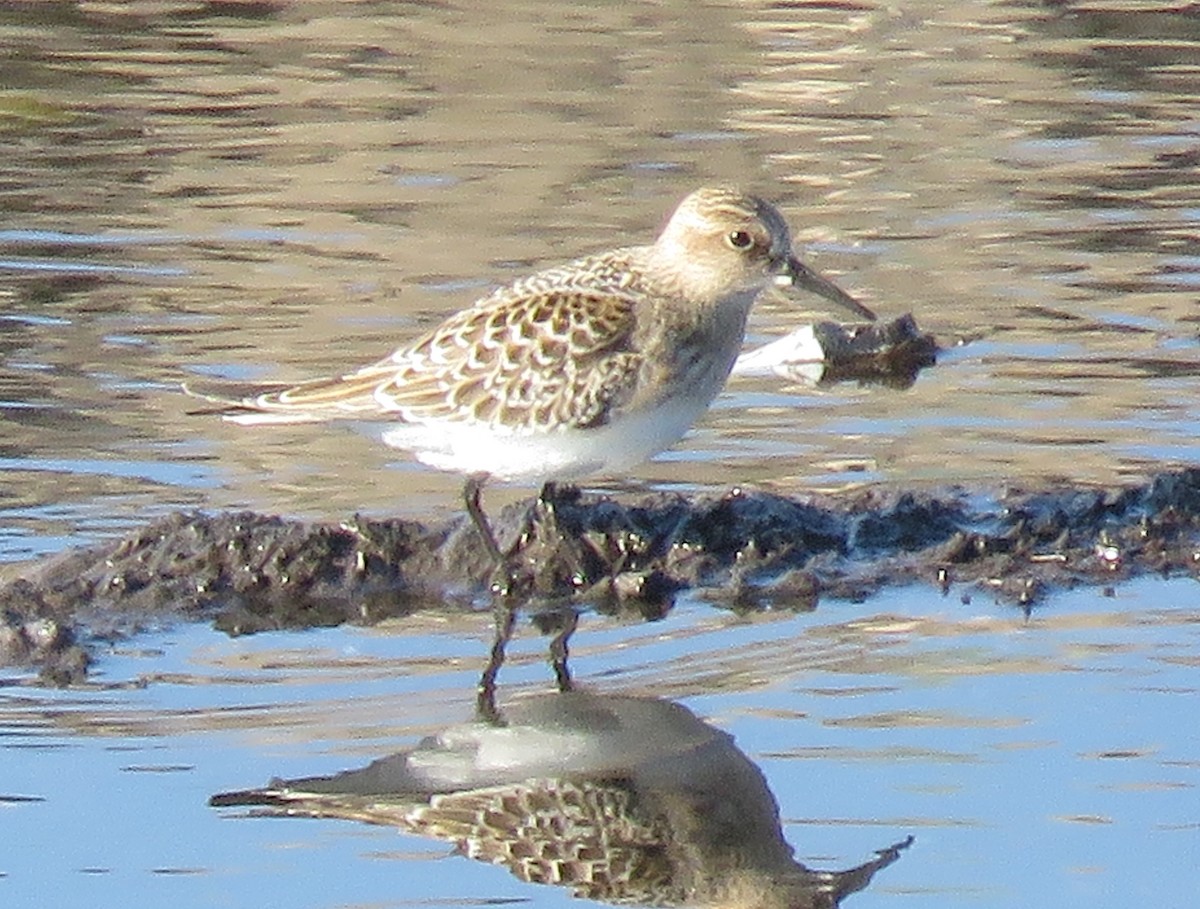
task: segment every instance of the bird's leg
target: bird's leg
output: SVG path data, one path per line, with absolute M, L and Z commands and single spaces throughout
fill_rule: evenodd
M 477 687 L 476 713 L 479 719 L 494 725 L 503 725 L 503 721 L 495 702 L 496 682 L 500 670 L 504 662 L 506 649 L 515 627 L 516 611 L 505 597 L 503 601 L 498 601 L 494 611 L 495 629 L 490 655 Z
M 505 560 L 480 502 L 482 489 L 489 477 L 487 473 L 476 473 L 467 477 L 464 487 L 464 500 L 467 511 L 495 568 L 500 568 Z
M 555 502 L 558 492 L 557 484 L 553 481 L 546 481 L 543 486 L 535 502 L 526 510 L 521 530 L 505 555 L 505 559 L 511 559 L 521 547 L 535 536 L 535 529 L 539 521 L 539 514 L 546 516 L 548 524 L 556 531 L 557 527 L 555 511 Z
M 548 543 L 552 541 L 555 553 L 569 576 L 570 583 L 577 588 L 587 582 L 587 575 L 581 550 L 581 538 L 564 532 L 559 520 L 559 508 L 564 496 L 559 484 L 553 481 L 548 481 L 543 486 L 538 499 L 549 533 L 545 538 Z M 567 486 L 569 496 L 577 496 L 578 490 L 573 486 Z
M 504 650 L 515 626 L 517 607 L 513 595 L 515 581 L 511 568 L 511 560 L 519 542 L 506 554 L 501 550 L 481 505 L 481 490 L 489 477 L 485 472 L 469 475 L 464 486 L 464 499 L 468 513 L 492 562 L 492 578 L 490 586 L 493 597 L 493 616 L 496 632 L 489 661 L 479 683 L 477 709 L 480 716 L 494 722 L 500 722 L 494 703 L 495 681 L 504 659 Z
M 568 665 L 569 652 L 567 643 L 578 625 L 578 614 L 575 609 L 568 608 L 563 618 L 563 624 L 552 640 L 549 648 L 552 666 L 559 692 L 567 692 L 573 690 L 573 684 Z
M 558 502 L 561 489 L 556 481 L 548 481 L 543 484 L 539 497 L 539 502 L 542 507 L 542 511 L 546 518 L 551 531 L 561 539 L 562 534 L 558 524 Z
M 481 493 L 484 485 L 490 477 L 485 472 L 469 475 L 464 486 L 464 500 L 468 513 L 490 559 L 493 567 L 490 589 L 504 601 L 508 601 L 516 585 L 516 579 L 511 567 L 513 557 L 521 544 L 520 535 L 507 552 L 502 551 L 481 505 Z M 496 609 L 501 608 L 501 602 L 497 601 Z M 508 608 L 512 608 L 511 604 L 507 604 Z
M 557 483 L 551 480 L 544 483 L 533 508 L 527 512 L 525 534 L 530 537 L 534 536 L 535 523 L 543 523 L 549 528 L 550 534 L 560 536 L 558 525 L 556 508 L 557 504 L 558 487 Z

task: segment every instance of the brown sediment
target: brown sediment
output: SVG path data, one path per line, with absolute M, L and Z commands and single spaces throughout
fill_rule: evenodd
M 985 502 L 966 491 L 912 492 L 872 489 L 844 495 L 789 498 L 750 490 L 694 499 L 655 494 L 630 502 L 570 489 L 509 507 L 494 523 L 502 539 L 520 539 L 510 567 L 516 604 L 530 611 L 565 603 L 604 612 L 622 611 L 653 618 L 664 614 L 678 590 L 692 590 L 725 609 L 811 609 L 823 598 L 862 598 L 890 585 L 919 581 L 942 586 L 974 584 L 1027 611 L 1054 588 L 1080 583 L 1110 584 L 1139 573 L 1195 574 L 1200 557 L 1200 469 L 1165 473 L 1145 484 L 1131 487 L 1010 490 Z M 466 519 L 435 527 L 398 519 L 310 523 L 254 514 L 176 513 L 122 538 L 67 552 L 32 564 L 0 585 L 0 665 L 36 667 L 46 682 L 63 685 L 86 677 L 90 636 L 127 633 L 164 618 L 212 621 L 230 634 L 377 621 L 426 609 L 475 609 L 486 600 L 492 565 Z

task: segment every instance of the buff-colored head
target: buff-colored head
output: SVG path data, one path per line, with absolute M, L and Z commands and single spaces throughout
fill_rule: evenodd
M 654 256 L 664 268 L 669 269 L 687 297 L 694 300 L 715 302 L 735 294 L 755 294 L 769 284 L 810 290 L 866 319 L 875 320 L 875 315 L 831 282 L 812 271 L 793 255 L 789 227 L 777 209 L 761 198 L 724 186 L 697 189 L 680 203 L 655 243 Z

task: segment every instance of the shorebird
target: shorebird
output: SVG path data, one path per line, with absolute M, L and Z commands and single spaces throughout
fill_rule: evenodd
M 187 391 L 218 404 L 225 419 L 244 425 L 340 421 L 371 425 L 387 445 L 411 451 L 424 464 L 467 474 L 462 498 L 492 562 L 499 568 L 512 553 L 502 552 L 479 501 L 488 479 L 545 483 L 621 473 L 680 440 L 724 386 L 743 341 L 748 311 L 768 285 L 814 292 L 866 321 L 876 318 L 870 310 L 794 256 L 787 222 L 771 203 L 734 188 L 697 189 L 680 203 L 653 244 L 611 250 L 538 272 L 491 293 L 379 362 L 337 376 L 231 396 Z
M 848 895 L 864 889 L 876 873 L 894 863 L 913 841 L 911 836 L 878 851 L 874 860 L 840 871 L 816 871 L 797 861 L 783 834 L 778 805 L 761 770 L 739 749 L 731 736 L 707 724 L 682 705 L 661 699 L 574 691 L 520 699 L 504 711 L 502 723 L 480 720 L 447 728 L 410 749 L 336 775 L 272 781 L 266 788 L 216 794 L 209 801 L 214 807 L 249 807 L 252 814 L 337 818 L 388 826 L 454 843 L 457 853 L 506 868 L 520 880 L 569 887 L 575 896 L 619 905 L 717 907 L 744 909 L 833 909 Z

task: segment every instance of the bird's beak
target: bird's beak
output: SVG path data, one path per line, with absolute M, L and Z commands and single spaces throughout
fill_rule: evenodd
M 817 294 L 868 321 L 875 321 L 877 317 L 873 312 L 832 282 L 814 271 L 793 255 L 789 255 L 775 276 L 775 284 L 780 287 L 806 290 Z

